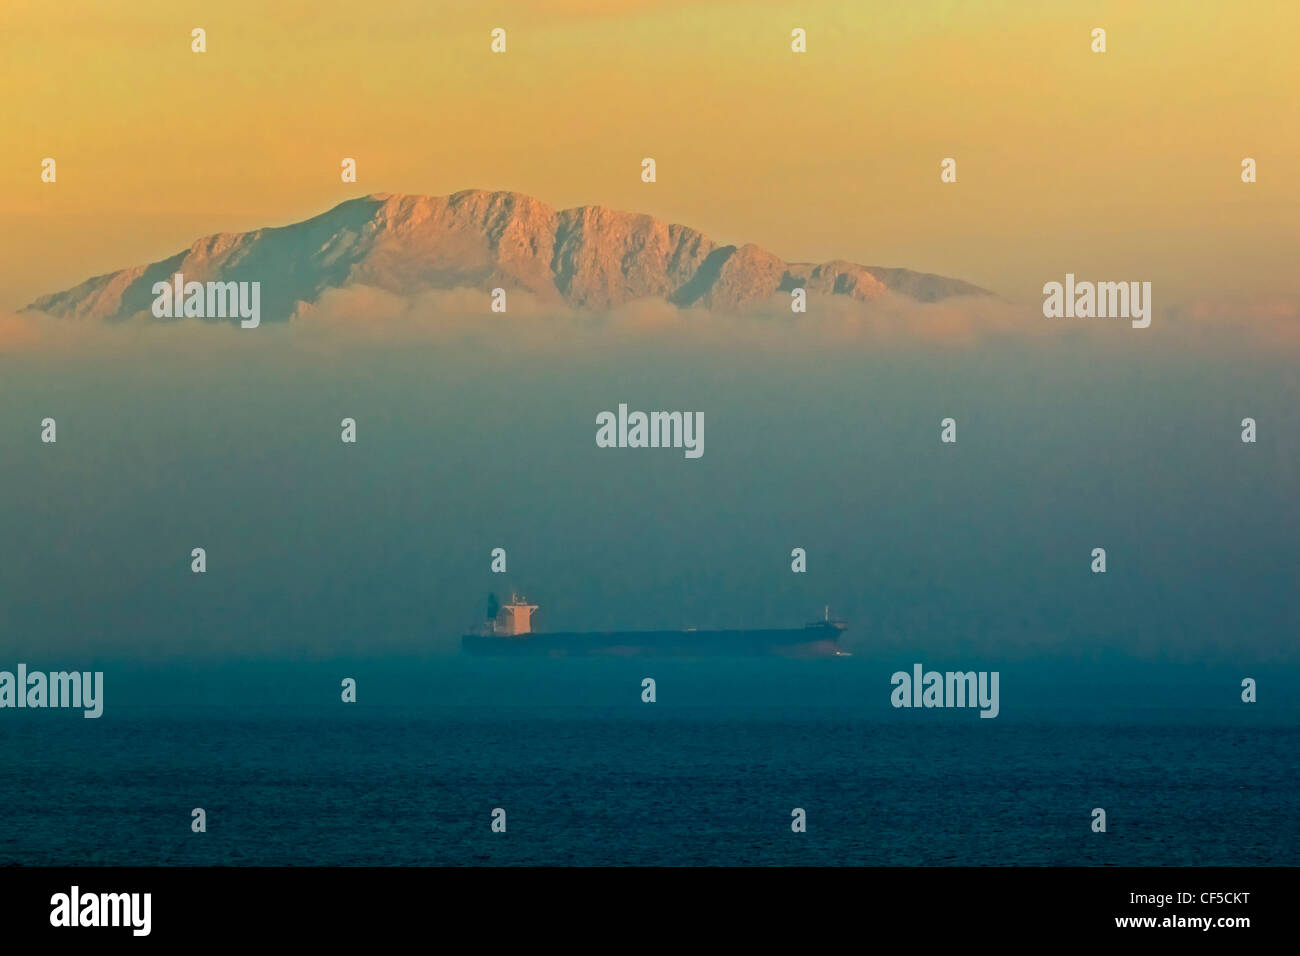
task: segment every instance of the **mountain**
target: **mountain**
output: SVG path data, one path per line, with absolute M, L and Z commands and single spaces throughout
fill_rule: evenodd
M 925 302 L 956 295 L 988 293 L 960 280 L 896 269 L 868 267 L 838 260 L 820 264 L 789 263 L 754 245 L 720 245 L 692 228 L 592 205 L 559 211 L 532 197 L 513 192 L 468 190 L 444 197 L 378 194 L 347 201 L 314 218 L 290 226 L 206 237 L 166 260 L 93 278 L 71 289 L 42 297 L 27 307 L 62 317 L 115 320 L 151 310 L 154 283 L 183 272 L 186 281 L 261 281 L 261 313 L 269 319 L 289 318 L 329 289 L 362 283 L 401 295 L 446 288 L 526 290 L 544 302 L 600 311 L 642 297 L 661 297 L 679 305 L 734 311 L 762 302 L 777 292 L 803 286 L 810 296 L 833 294 L 868 300 L 890 291 Z

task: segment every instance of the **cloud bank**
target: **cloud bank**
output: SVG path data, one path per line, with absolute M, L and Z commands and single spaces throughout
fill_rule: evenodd
M 1017 304 L 989 296 L 962 296 L 928 304 L 890 293 L 865 302 L 838 296 L 809 300 L 807 313 L 794 314 L 784 293 L 744 313 L 731 314 L 675 305 L 661 299 L 640 299 L 606 312 L 584 312 L 541 302 L 526 292 L 509 293 L 507 313 L 490 312 L 488 295 L 477 289 L 438 290 L 404 297 L 374 287 L 355 285 L 327 292 L 315 303 L 301 303 L 289 322 L 265 320 L 256 331 L 194 319 L 159 321 L 143 313 L 123 322 L 88 322 L 56 318 L 33 311 L 0 313 L 0 355 L 83 353 L 105 358 L 156 349 L 208 352 L 239 351 L 273 346 L 311 354 L 345 349 L 420 346 L 465 347 L 502 353 L 582 353 L 645 347 L 766 353 L 904 349 L 975 349 L 1011 340 L 1068 343 L 1080 339 L 1126 347 L 1164 347 L 1194 350 L 1300 351 L 1300 302 L 1279 299 L 1248 301 L 1198 300 L 1159 309 L 1150 329 L 1132 329 L 1124 319 L 1045 319 L 1038 304 Z

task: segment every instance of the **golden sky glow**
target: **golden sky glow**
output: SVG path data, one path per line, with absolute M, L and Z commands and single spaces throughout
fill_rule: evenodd
M 1064 275 L 1151 280 L 1164 303 L 1201 295 L 1298 297 L 1300 234 L 1300 66 L 1294 53 L 1300 5 L 1269 2 L 835 2 L 388 2 L 38 2 L 7 0 L 0 14 L 4 53 L 0 60 L 0 306 L 15 307 L 99 273 L 172 255 L 202 235 L 297 222 L 355 195 L 377 192 L 447 193 L 470 187 L 522 190 L 558 207 L 595 202 L 688 224 L 723 242 L 756 242 L 788 260 L 846 259 L 965 277 L 1019 301 L 1039 298 L 1042 283 Z M 339 162 L 346 155 L 358 161 L 359 184 L 340 183 Z M 948 155 L 958 160 L 958 183 L 940 184 L 939 162 Z M 1239 164 L 1248 155 L 1259 162 L 1258 184 L 1242 184 Z M 50 155 L 58 161 L 58 183 L 40 182 L 40 161 Z M 507 54 L 489 53 L 489 30 L 508 30 Z M 808 30 L 808 53 L 790 53 L 790 30 Z M 207 29 L 208 53 L 190 53 L 190 30 Z M 639 180 L 643 156 L 658 160 L 658 183 Z M 1107 29 L 1108 53 L 1091 53 L 1090 30 Z

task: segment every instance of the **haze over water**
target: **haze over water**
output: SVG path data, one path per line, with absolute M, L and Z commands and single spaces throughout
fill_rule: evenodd
M 88 346 L 5 357 L 0 391 L 0 531 L 11 557 L 0 566 L 3 662 L 105 671 L 105 716 L 9 710 L 1 729 L 10 822 L 0 860 L 33 863 L 1175 863 L 1287 863 L 1296 852 L 1296 554 L 1295 375 L 1284 357 L 1166 353 L 1117 341 L 1005 341 L 959 348 L 715 349 L 703 339 L 558 339 L 483 335 L 380 342 L 350 335 L 326 348 L 283 328 L 248 348 L 230 331 L 184 325 Z M 461 658 L 458 637 L 481 618 L 487 593 L 516 589 L 541 605 L 539 629 L 796 626 L 830 607 L 852 624 L 843 641 L 854 657 L 827 661 L 498 661 Z M 1001 713 L 891 709 L 889 675 L 917 661 L 929 668 L 1001 671 Z M 679 449 L 597 449 L 594 416 L 621 403 L 704 412 L 705 455 L 688 461 Z M 507 838 L 492 843 L 487 813 L 500 805 L 511 815 Z M 1088 840 L 1093 806 L 1112 815 L 1106 843 Z M 808 841 L 790 841 L 790 808 L 809 810 Z M 206 843 L 187 829 L 192 806 L 211 814 Z M 1242 445 L 1238 422 L 1247 413 L 1260 422 L 1260 443 Z M 509 574 L 489 574 L 489 551 L 507 548 Z M 939 420 L 958 418 L 958 444 L 939 443 Z M 38 422 L 56 416 L 58 444 L 40 443 Z M 790 548 L 808 549 L 808 573 L 790 573 Z M 1244 676 L 1259 681 L 1259 704 L 1239 702 Z M 343 416 L 358 420 L 357 445 L 338 441 Z M 339 703 L 339 682 L 357 678 L 358 704 Z M 1107 547 L 1108 573 L 1089 573 L 1094 546 Z M 207 548 L 207 574 L 189 572 L 194 546 Z M 642 677 L 657 678 L 657 703 L 640 702 Z
M 1082 341 L 1051 351 L 1023 341 L 956 349 L 769 353 L 662 347 L 548 348 L 437 341 L 389 348 L 356 343 L 326 353 L 285 347 L 208 348 L 217 331 L 176 327 L 136 355 L 51 354 L 3 357 L 0 411 L 1 534 L 11 545 L 0 574 L 7 646 L 56 654 L 205 658 L 455 653 L 459 635 L 479 618 L 488 591 L 520 590 L 540 606 L 539 629 L 794 626 L 831 608 L 852 623 L 847 645 L 1027 659 L 1115 654 L 1140 660 L 1217 661 L 1243 667 L 1296 659 L 1298 500 L 1296 376 L 1287 355 L 1220 360 Z M 623 402 L 635 409 L 702 410 L 706 424 L 704 457 L 688 461 L 679 449 L 597 449 L 595 414 Z M 1239 421 L 1248 414 L 1259 422 L 1260 442 L 1242 444 Z M 509 574 L 488 573 L 491 548 L 507 548 Z M 958 444 L 939 443 L 939 420 L 957 418 Z M 208 550 L 207 575 L 189 573 L 191 548 Z M 40 443 L 38 422 L 58 419 L 58 444 Z M 808 574 L 790 573 L 791 548 L 808 549 Z M 341 418 L 358 420 L 357 445 L 339 442 Z M 1107 548 L 1108 573 L 1089 573 L 1092 548 Z

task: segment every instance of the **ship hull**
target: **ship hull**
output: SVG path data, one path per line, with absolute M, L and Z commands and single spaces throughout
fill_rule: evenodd
M 678 657 L 735 656 L 826 657 L 837 655 L 840 629 L 833 624 L 791 629 L 705 631 L 542 632 L 516 636 L 466 634 L 462 638 L 462 649 L 468 653 L 485 656 L 604 657 Z

